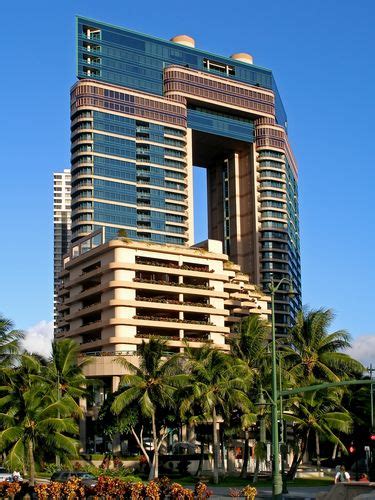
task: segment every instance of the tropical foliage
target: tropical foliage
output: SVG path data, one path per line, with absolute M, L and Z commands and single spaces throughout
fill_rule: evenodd
M 186 383 L 187 379 L 185 374 L 176 372 L 176 357 L 165 358 L 165 343 L 151 338 L 149 343 L 142 343 L 138 351 L 139 367 L 120 357 L 119 362 L 129 373 L 123 376 L 121 382 L 122 391 L 115 399 L 112 405 L 113 412 L 118 415 L 129 410 L 133 403 L 137 404 L 143 417 L 151 420 L 151 429 L 153 441 L 153 459 L 151 460 L 143 441 L 143 425 L 138 435 L 135 425 L 131 425 L 131 430 L 150 466 L 150 479 L 158 478 L 158 453 L 163 442 L 169 431 L 163 424 L 163 419 L 158 417 L 161 412 L 165 412 L 175 408 L 176 404 L 175 396 L 177 389 Z
M 0 315 L 0 369 L 7 367 L 13 364 L 15 357 L 19 353 L 20 341 L 22 340 L 23 336 L 22 332 L 17 330 L 13 329 L 13 323 L 9 320 L 5 318 Z
M 240 359 L 229 356 L 225 352 L 209 347 L 199 349 L 185 348 L 186 369 L 189 374 L 189 384 L 185 388 L 185 395 L 180 406 L 181 417 L 189 416 L 191 421 L 212 421 L 213 463 L 213 475 L 214 483 L 218 483 L 219 465 L 219 444 L 218 419 L 226 421 L 229 417 L 231 412 L 237 410 L 241 412 L 243 420 L 251 418 L 249 416 L 251 405 L 250 401 L 246 394 L 250 386 L 252 374 L 248 366 Z
M 360 375 L 363 371 L 363 366 L 349 355 L 341 351 L 350 347 L 350 337 L 347 331 L 339 330 L 332 333 L 327 332 L 334 318 L 332 311 L 328 309 L 319 309 L 317 310 L 303 310 L 298 313 L 295 326 L 291 330 L 287 340 L 283 345 L 283 357 L 291 374 L 297 382 L 303 381 L 305 385 L 315 383 L 319 381 L 329 381 L 334 382 L 352 377 L 354 375 Z
M 76 438 L 78 434 L 78 424 L 77 419 L 81 413 L 78 403 L 78 398 L 85 395 L 86 380 L 82 373 L 82 369 L 77 360 L 77 348 L 73 341 L 65 340 L 53 344 L 51 357 L 47 360 L 23 351 L 21 347 L 22 333 L 13 329 L 9 321 L 2 319 L 0 323 L 0 361 L 0 375 L 1 379 L 0 392 L 0 452 L 5 453 L 8 466 L 13 470 L 27 470 L 30 483 L 33 484 L 35 479 L 35 464 L 40 463 L 54 452 L 62 457 L 67 456 L 72 457 L 77 456 L 78 442 Z
M 271 382 L 270 326 L 256 316 L 251 316 L 238 324 L 238 331 L 229 339 L 230 351 L 221 350 L 209 345 L 193 348 L 186 345 L 181 352 L 172 355 L 166 351 L 166 342 L 149 335 L 138 348 L 132 363 L 124 356 L 117 359 L 123 373 L 118 390 L 106 398 L 98 418 L 108 440 L 133 436 L 149 469 L 149 480 L 157 479 L 159 475 L 159 458 L 171 434 L 176 431 L 181 436 L 183 426 L 195 429 L 200 441 L 202 462 L 206 445 L 212 450 L 212 473 L 215 484 L 224 465 L 224 450 L 232 436 L 244 442 L 242 476 L 248 476 L 250 437 L 256 440 L 255 453 L 256 460 L 255 479 L 266 458 L 266 442 L 270 440 L 270 407 L 268 399 Z M 49 360 L 21 351 L 22 333 L 15 330 L 8 320 L 0 317 L 0 453 L 4 453 L 10 466 L 17 469 L 27 467 L 31 484 L 35 477 L 35 465 L 54 455 L 63 460 L 77 455 L 78 420 L 82 415 L 80 400 L 85 397 L 89 381 L 82 375 L 85 363 L 78 355 L 78 346 L 72 340 L 54 341 Z M 278 340 L 278 382 L 281 387 L 293 388 L 327 382 L 335 382 L 360 377 L 364 370 L 363 366 L 343 351 L 350 346 L 350 337 L 346 331 L 329 332 L 333 316 L 330 310 L 302 310 L 287 338 Z M 314 443 L 317 460 L 319 466 L 321 441 L 345 449 L 345 436 L 353 430 L 353 416 L 347 408 L 362 402 L 368 406 L 363 390 L 357 396 L 345 389 L 330 389 L 301 393 L 284 399 L 281 418 L 293 431 L 295 453 L 289 476 L 294 476 L 306 450 Z M 169 486 L 169 494 L 188 498 L 188 493 L 176 483 Z M 152 494 L 143 486 L 132 485 L 132 494 Z M 148 488 L 153 488 L 161 484 L 153 482 Z M 109 479 L 101 482 L 103 488 Z

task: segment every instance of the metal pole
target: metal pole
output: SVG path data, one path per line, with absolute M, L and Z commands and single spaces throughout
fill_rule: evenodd
M 283 408 L 282 385 L 282 357 L 279 351 L 279 376 L 280 410 L 280 443 L 281 465 L 282 487 L 282 493 L 287 495 L 288 491 L 286 481 L 285 467 L 286 451 L 286 445 L 284 441 L 284 431 Z
M 278 397 L 277 378 L 276 355 L 275 321 L 275 306 L 274 302 L 275 294 L 275 289 L 273 279 L 270 286 L 271 298 L 272 324 L 272 441 L 273 463 L 273 474 L 272 489 L 273 491 L 272 498 L 282 500 L 282 480 L 279 465 L 279 446 L 278 423 Z
M 373 399 L 373 386 L 371 383 L 370 387 L 370 391 L 371 411 L 371 427 L 373 430 L 374 424 L 374 418 Z M 372 364 L 371 362 L 369 371 L 370 373 L 370 378 L 372 381 L 372 374 L 374 370 L 373 369 Z

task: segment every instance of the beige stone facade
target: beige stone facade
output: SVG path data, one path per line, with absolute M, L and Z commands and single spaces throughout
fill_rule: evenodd
M 207 344 L 214 345 L 224 350 L 229 350 L 228 337 L 235 332 L 237 323 L 250 313 L 256 313 L 265 319 L 270 312 L 267 308 L 268 298 L 253 285 L 249 283 L 249 278 L 223 254 L 221 242 L 210 240 L 193 247 L 153 244 L 123 239 L 117 239 L 101 244 L 101 233 L 97 232 L 73 245 L 70 254 L 64 258 L 63 283 L 59 291 L 60 309 L 57 338 L 72 338 L 79 343 L 82 355 L 95 357 L 95 363 L 88 365 L 87 376 L 121 376 L 121 368 L 112 360 L 117 356 L 125 355 L 132 356 L 143 341 L 147 342 L 151 336 L 166 339 L 169 352 L 179 352 L 186 345 L 199 347 Z

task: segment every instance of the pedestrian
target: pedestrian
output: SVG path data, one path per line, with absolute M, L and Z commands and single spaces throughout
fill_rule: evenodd
M 21 476 L 19 472 L 15 470 L 12 475 L 13 482 L 19 482 L 21 478 Z
M 350 481 L 350 474 L 346 471 L 344 465 L 340 466 L 340 470 L 336 473 L 335 478 L 335 484 L 340 482 L 349 483 Z
M 369 479 L 366 473 L 362 473 L 360 477 L 359 482 L 369 482 Z

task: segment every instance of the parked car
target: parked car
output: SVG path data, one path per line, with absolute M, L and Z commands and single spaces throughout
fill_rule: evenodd
M 62 483 L 66 482 L 73 477 L 76 477 L 82 481 L 82 484 L 88 487 L 93 488 L 97 485 L 97 478 L 92 474 L 87 472 L 73 471 L 57 471 L 53 473 L 50 480 L 57 482 L 62 482 Z
M 9 472 L 6 468 L 2 467 L 0 467 L 0 481 L 6 481 L 11 482 L 15 481 L 19 482 L 23 482 L 23 479 L 18 471 L 13 473 Z
M 0 481 L 9 481 L 12 477 L 12 473 L 8 471 L 7 470 L 6 468 L 2 467 L 0 467 Z

